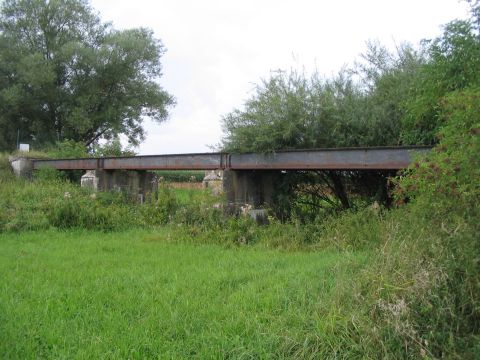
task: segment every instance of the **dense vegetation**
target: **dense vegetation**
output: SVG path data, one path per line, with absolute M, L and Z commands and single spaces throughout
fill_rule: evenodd
M 278 72 L 258 85 L 254 94 L 242 107 L 226 115 L 223 120 L 225 135 L 222 146 L 225 150 L 235 152 L 274 152 L 278 150 L 341 147 L 413 145 L 436 145 L 440 139 L 436 136 L 445 122 L 442 104 L 449 93 L 479 85 L 480 41 L 478 2 L 471 2 L 472 18 L 468 20 L 457 20 L 446 25 L 442 35 L 432 40 L 425 40 L 418 49 L 408 45 L 401 45 L 394 54 L 376 42 L 370 42 L 367 51 L 353 67 L 344 69 L 334 78 L 322 78 L 317 73 L 310 76 L 296 72 Z M 296 214 L 302 218 L 313 219 L 318 211 L 358 208 L 369 202 L 377 201 L 388 207 L 392 203 L 388 178 L 392 176 L 392 172 L 339 171 L 318 172 L 289 172 L 277 180 L 275 193 L 279 195 L 269 205 L 277 211 L 276 215 L 283 218 Z
M 427 358 L 476 359 L 480 351 L 480 155 L 480 84 L 477 70 L 480 62 L 480 3 L 472 2 L 472 19 L 448 23 L 442 36 L 425 43 L 419 52 L 406 47 L 394 58 L 372 44 L 366 62 L 358 68 L 365 75 L 359 84 L 344 78 L 333 80 L 306 79 L 298 74 L 280 74 L 264 84 L 245 108 L 226 116 L 226 149 L 276 151 L 278 143 L 286 147 L 364 145 L 403 143 L 435 144 L 434 150 L 391 181 L 394 195 L 391 209 L 373 202 L 375 196 L 356 189 L 358 173 L 339 173 L 350 205 L 344 212 L 331 211 L 322 203 L 324 211 L 311 218 L 284 207 L 289 216 L 280 220 L 271 209 L 269 226 L 260 227 L 246 217 L 226 217 L 219 204 L 221 200 L 201 191 L 174 191 L 165 184 L 142 205 L 132 202 L 128 193 L 93 194 L 70 183 L 53 171 L 40 171 L 32 182 L 13 179 L 4 156 L 0 162 L 0 270 L 4 283 L 0 290 L 0 348 L 8 357 L 126 357 L 139 358 L 168 357 L 383 358 Z M 322 194 L 334 204 L 344 202 L 334 190 Z M 342 135 L 336 139 L 327 138 L 328 130 Z M 391 124 L 382 131 L 384 120 Z

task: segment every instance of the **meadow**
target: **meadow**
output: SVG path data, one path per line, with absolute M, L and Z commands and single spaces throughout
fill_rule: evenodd
M 169 358 L 315 358 L 316 354 L 334 351 L 336 341 L 328 330 L 336 320 L 328 309 L 339 284 L 354 276 L 365 263 L 368 256 L 366 252 L 349 253 L 334 251 L 316 252 L 272 250 L 261 246 L 228 247 L 210 244 L 194 244 L 195 239 L 180 239 L 186 236 L 173 225 L 155 230 L 136 230 L 110 233 L 75 230 L 66 232 L 54 230 L 0 235 L 0 353 L 3 358 L 37 359 L 42 358 L 116 358 L 120 359 Z

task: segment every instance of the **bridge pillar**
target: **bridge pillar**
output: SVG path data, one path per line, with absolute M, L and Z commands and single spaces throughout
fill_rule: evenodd
M 279 172 L 265 170 L 261 171 L 249 170 L 225 170 L 223 176 L 223 190 L 226 196 L 227 203 L 232 206 L 239 206 L 247 204 L 255 208 L 267 206 L 271 204 L 274 188 L 274 180 L 278 173 Z
M 137 197 L 142 203 L 147 194 L 155 190 L 156 188 L 155 174 L 146 171 L 134 170 L 110 170 L 99 169 L 95 170 L 89 170 L 82 178 L 82 186 L 91 188 L 96 191 L 111 191 L 116 190 L 121 191 L 125 191 L 135 197 Z

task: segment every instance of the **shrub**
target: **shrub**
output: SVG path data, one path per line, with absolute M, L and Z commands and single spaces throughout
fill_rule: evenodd
M 66 140 L 57 142 L 54 146 L 45 148 L 46 155 L 50 158 L 58 159 L 77 158 L 82 158 L 89 157 L 88 153 L 87 148 L 84 143 L 80 142 L 76 142 L 72 140 Z
M 202 182 L 205 176 L 205 171 L 177 170 L 160 170 L 155 172 L 157 176 L 163 178 L 164 181 L 169 182 Z
M 381 241 L 370 266 L 363 269 L 345 291 L 342 304 L 351 303 L 342 310 L 351 317 L 347 329 L 352 346 L 360 346 L 366 343 L 370 344 L 363 355 L 375 358 L 474 358 L 478 353 L 480 342 L 480 280 L 479 253 L 480 213 L 478 205 L 480 201 L 479 175 L 480 133 L 480 91 L 476 88 L 450 94 L 441 102 L 445 125 L 439 132 L 440 142 L 427 158 L 414 164 L 399 181 L 396 200 L 402 204 L 408 197 L 409 203 L 385 215 L 384 220 L 371 229 Z M 355 233 L 347 234 L 348 239 L 355 239 Z M 359 337 L 357 330 L 362 329 Z
M 178 202 L 173 190 L 167 186 L 163 185 L 147 199 L 145 205 L 140 208 L 141 215 L 143 220 L 146 225 L 160 225 L 169 223 L 173 218 L 178 208 Z
M 0 153 L 0 183 L 6 181 L 13 179 L 13 171 L 10 164 L 9 159 L 7 154 L 4 154 Z
M 423 295 L 414 291 L 420 281 L 415 282 L 404 297 L 412 311 L 410 321 L 418 325 L 417 336 L 427 343 L 431 353 L 437 357 L 454 354 L 461 356 L 472 355 L 474 346 L 478 346 L 480 333 L 480 270 L 479 265 L 480 243 L 477 238 L 480 231 L 480 213 L 478 205 L 480 201 L 480 111 L 480 88 L 473 88 L 452 93 L 443 100 L 442 109 L 445 125 L 439 132 L 440 143 L 424 162 L 417 163 L 400 182 L 399 196 L 408 195 L 412 200 L 412 216 L 422 221 L 421 226 L 433 235 L 428 240 L 411 245 L 416 251 L 417 266 L 406 272 L 414 279 L 422 271 L 430 286 Z M 416 270 L 417 274 L 411 272 Z

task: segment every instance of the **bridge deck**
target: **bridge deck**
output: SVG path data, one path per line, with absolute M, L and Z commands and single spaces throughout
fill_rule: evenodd
M 405 168 L 411 163 L 415 154 L 422 154 L 430 151 L 430 147 L 411 146 L 407 147 L 388 147 L 348 148 L 281 151 L 267 154 L 253 153 L 238 154 L 216 153 L 183 154 L 167 155 L 154 155 L 127 157 L 44 160 L 34 160 L 34 170 L 43 167 L 51 167 L 61 170 L 72 170 L 76 169 L 89 170 L 97 169 L 112 170 L 209 170 L 220 169 L 243 170 L 318 170 L 327 169 L 350 170 L 358 170 L 362 169 L 369 170 L 400 169 Z

